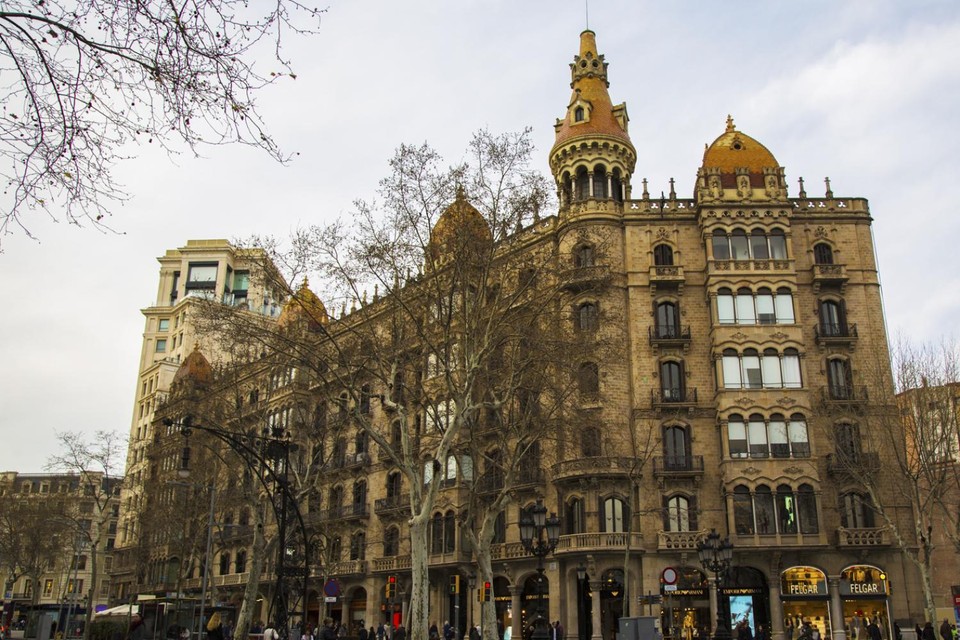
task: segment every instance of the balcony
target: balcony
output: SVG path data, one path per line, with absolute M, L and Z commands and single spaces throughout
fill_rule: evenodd
M 362 575 L 366 574 L 367 568 L 367 562 L 364 560 L 347 560 L 333 563 L 329 568 L 328 575 L 340 577 L 351 575 Z
M 643 537 L 641 533 L 602 533 L 586 533 L 561 535 L 554 554 L 561 555 L 568 553 L 600 552 L 607 551 L 625 551 L 628 547 L 634 551 L 643 553 Z
M 694 408 L 697 404 L 697 389 L 675 388 L 665 388 L 667 389 L 651 390 L 651 404 L 653 409 L 661 411 L 668 410 L 689 410 Z
M 648 328 L 649 342 L 651 346 L 658 347 L 682 347 L 685 351 L 691 343 L 691 330 L 689 325 L 673 324 L 675 325 L 663 325 L 653 326 Z
M 355 469 L 368 466 L 370 463 L 370 455 L 364 452 L 347 456 L 340 467 L 346 470 Z
M 311 518 L 311 521 L 316 522 L 350 521 L 369 517 L 369 507 L 367 503 L 358 503 L 329 508 L 319 512 L 315 518 Z
M 698 531 L 683 531 L 679 532 L 663 531 L 658 531 L 658 544 L 657 549 L 663 551 L 696 551 L 697 545 L 700 541 L 708 532 L 704 530 Z
M 710 259 L 708 263 L 708 275 L 752 274 L 751 273 L 774 275 L 788 275 L 794 273 L 794 261 L 787 259 L 757 259 L 735 260 L 722 260 Z
M 819 291 L 820 287 L 824 285 L 831 286 L 842 286 L 849 280 L 844 265 L 836 264 L 814 264 L 812 268 L 812 280 L 815 292 Z
M 818 345 L 825 346 L 848 346 L 854 344 L 858 338 L 857 324 L 853 324 L 848 326 L 836 324 L 820 324 L 814 326 L 815 340 Z
M 523 546 L 521 542 L 512 542 L 508 543 L 491 544 L 491 560 L 495 561 L 502 560 L 506 560 L 524 558 L 528 558 L 532 556 Z
M 656 265 L 650 267 L 649 278 L 651 294 L 655 294 L 657 290 L 676 289 L 681 293 L 685 282 L 685 276 L 682 266 L 668 265 Z
M 395 556 L 376 558 L 372 561 L 372 572 L 390 572 L 403 570 L 411 568 L 411 555 L 398 555 Z
M 377 516 L 401 516 L 409 512 L 410 504 L 410 495 L 407 493 L 379 499 L 376 500 L 374 509 Z
M 660 478 L 694 478 L 704 475 L 704 461 L 703 456 L 691 456 L 659 456 L 654 458 L 654 467 L 653 472 L 655 477 Z
M 868 474 L 873 474 L 879 471 L 881 467 L 878 452 L 858 452 L 840 455 L 830 454 L 826 456 L 828 475 L 839 477 L 851 477 L 856 478 Z
M 577 293 L 598 288 L 606 284 L 610 278 L 609 266 L 605 265 L 593 265 L 568 269 L 560 273 L 560 278 L 563 288 L 571 292 Z
M 886 527 L 860 528 L 848 528 L 840 527 L 837 529 L 838 539 L 838 546 L 842 548 L 863 548 L 887 546 L 891 545 L 891 539 Z
M 563 461 L 552 466 L 551 473 L 553 481 L 558 482 L 570 480 L 579 480 L 585 478 L 615 478 L 628 476 L 634 468 L 634 460 L 627 457 L 598 456 L 581 458 Z
M 855 409 L 860 407 L 868 401 L 868 394 L 866 386 L 847 385 L 848 384 L 839 385 L 834 384 L 821 388 L 821 402 L 825 408 L 846 408 Z

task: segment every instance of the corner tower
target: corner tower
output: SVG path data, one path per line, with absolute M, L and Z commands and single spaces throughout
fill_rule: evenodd
M 550 153 L 550 166 L 557 185 L 561 211 L 613 211 L 619 209 L 623 201 L 630 198 L 630 181 L 636 162 L 636 153 L 628 134 L 628 117 L 625 103 L 614 106 L 608 93 L 607 66 L 603 55 L 598 54 L 594 32 L 587 30 L 580 35 L 580 49 L 570 66 L 572 95 L 563 118 L 557 120 L 555 125 L 556 141 Z

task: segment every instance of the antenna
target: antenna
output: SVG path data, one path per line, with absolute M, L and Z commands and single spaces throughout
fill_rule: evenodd
M 585 0 L 585 17 L 586 29 L 589 30 L 589 0 Z

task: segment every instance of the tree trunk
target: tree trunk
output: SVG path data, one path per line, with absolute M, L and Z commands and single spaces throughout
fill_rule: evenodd
M 263 533 L 262 518 L 258 515 L 254 523 L 254 536 L 251 548 L 251 556 L 248 570 L 249 574 L 237 619 L 234 637 L 244 639 L 248 637 L 251 619 L 259 591 L 260 578 L 264 564 L 266 547 Z
M 98 574 L 98 555 L 97 550 L 98 546 L 97 541 L 93 541 L 90 548 L 91 552 L 91 575 L 89 589 L 87 599 L 87 603 L 83 636 L 83 640 L 89 640 L 93 616 L 94 603 Z M 64 638 L 68 637 L 64 634 Z
M 496 612 L 493 599 L 496 595 L 493 589 L 493 578 L 492 563 L 489 545 L 478 545 L 477 554 L 478 571 L 477 588 L 482 591 L 485 582 L 491 582 L 491 602 L 477 602 L 481 610 L 481 627 L 483 640 L 499 640 L 499 630 L 497 626 Z
M 410 528 L 411 556 L 411 574 L 412 578 L 410 599 L 409 622 L 406 626 L 409 640 L 428 640 L 429 614 L 428 538 L 428 519 L 419 516 L 411 519 Z

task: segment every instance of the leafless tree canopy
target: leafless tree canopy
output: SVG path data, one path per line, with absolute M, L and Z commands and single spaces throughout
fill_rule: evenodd
M 195 0 L 191 2 L 152 0 L 7 0 L 0 5 L 0 146 L 5 197 L 0 212 L 0 233 L 12 233 L 16 227 L 29 235 L 27 212 L 39 209 L 75 224 L 86 223 L 105 229 L 109 205 L 127 197 L 110 173 L 115 163 L 123 158 L 132 143 L 153 143 L 172 150 L 174 144 L 184 143 L 194 150 L 200 145 L 238 142 L 258 147 L 281 161 L 285 158 L 267 132 L 254 102 L 259 89 L 282 77 L 295 78 L 281 51 L 283 36 L 315 31 L 321 13 L 294 0 L 250 2 L 243 0 Z

